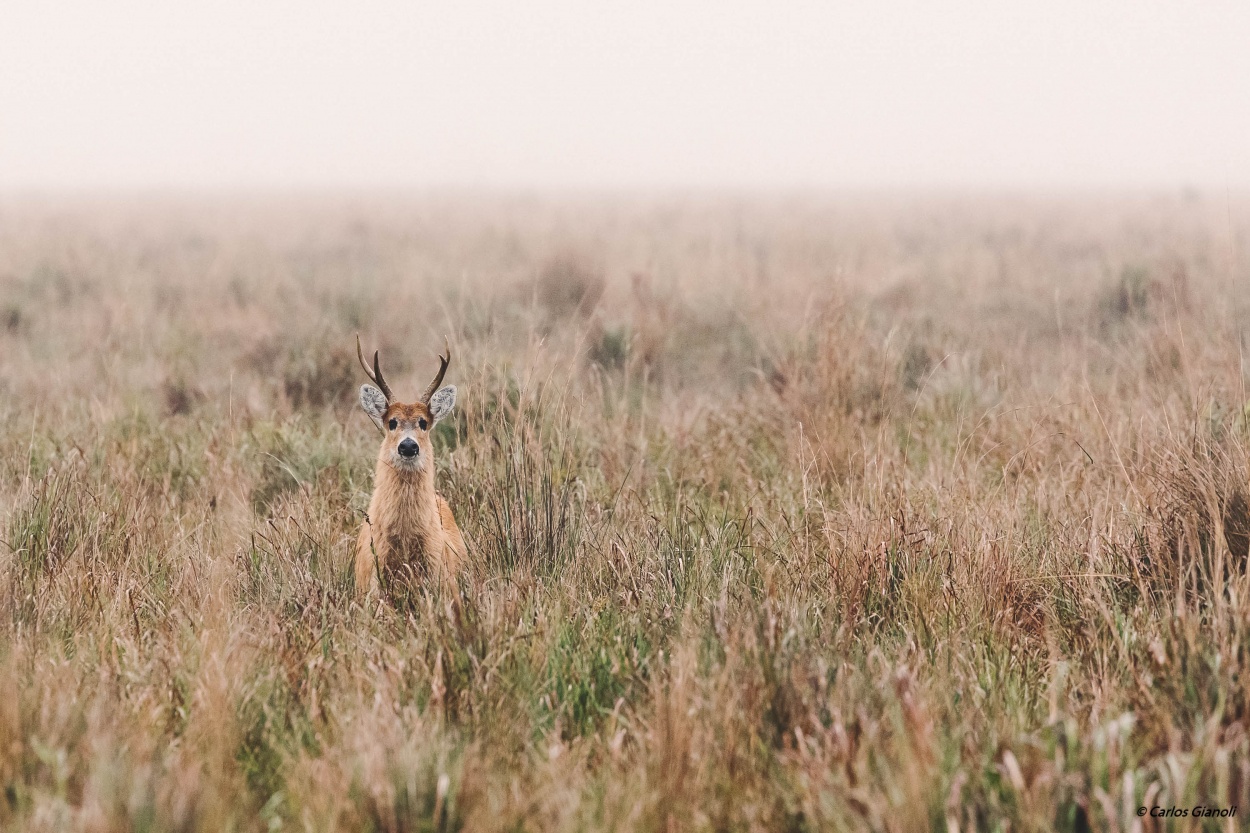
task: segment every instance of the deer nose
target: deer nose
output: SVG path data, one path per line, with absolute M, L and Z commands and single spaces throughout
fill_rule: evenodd
M 418 452 L 419 448 L 417 442 L 410 438 L 405 438 L 398 446 L 398 450 L 401 456 L 406 457 L 414 457 Z

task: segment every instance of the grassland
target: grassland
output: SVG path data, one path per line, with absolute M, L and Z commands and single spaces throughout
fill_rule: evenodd
M 1250 201 L 1222 196 L 566 198 L 318 195 L 305 198 L 7 199 L 0 214 L 0 830 L 1015 830 L 1235 829 L 1237 822 L 1138 819 L 1137 806 L 1250 805 L 1250 414 L 1245 357 L 1250 324 Z M 378 436 L 356 405 L 355 333 L 380 348 L 393 386 L 410 396 L 426 384 L 448 333 L 459 409 L 437 432 L 438 481 L 468 538 L 474 563 L 458 601 L 421 591 L 363 604 L 352 591 L 352 539 L 368 500 Z

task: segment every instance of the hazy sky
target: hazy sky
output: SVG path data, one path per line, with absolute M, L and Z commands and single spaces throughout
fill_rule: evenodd
M 823 2 L 371 2 L 77 2 L 0 0 L 0 188 L 203 186 L 810 186 L 1093 185 L 1243 187 L 1250 185 L 1250 2 Z

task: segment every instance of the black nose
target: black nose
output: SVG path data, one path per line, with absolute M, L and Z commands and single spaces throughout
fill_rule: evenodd
M 414 457 L 418 452 L 418 446 L 417 442 L 410 438 L 405 438 L 398 446 L 398 450 L 401 456 L 408 457 Z

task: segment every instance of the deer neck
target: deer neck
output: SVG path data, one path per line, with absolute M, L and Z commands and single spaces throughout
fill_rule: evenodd
M 423 570 L 428 569 L 431 559 L 442 553 L 444 538 L 434 485 L 433 461 L 429 459 L 421 470 L 399 471 L 380 458 L 375 473 L 374 491 L 368 512 L 367 527 L 370 531 L 370 546 L 374 547 L 382 564 L 394 568 L 404 564 Z
M 423 539 L 437 532 L 439 528 L 434 476 L 433 460 L 427 460 L 421 470 L 399 471 L 380 457 L 375 470 L 374 492 L 369 511 L 371 523 L 389 537 L 404 539 L 415 536 Z
M 380 492 L 393 497 L 398 503 L 406 508 L 422 508 L 435 506 L 436 496 L 434 485 L 434 466 L 432 460 L 428 460 L 422 468 L 410 471 L 402 471 L 393 467 L 383 459 L 378 459 L 375 471 L 375 493 Z

